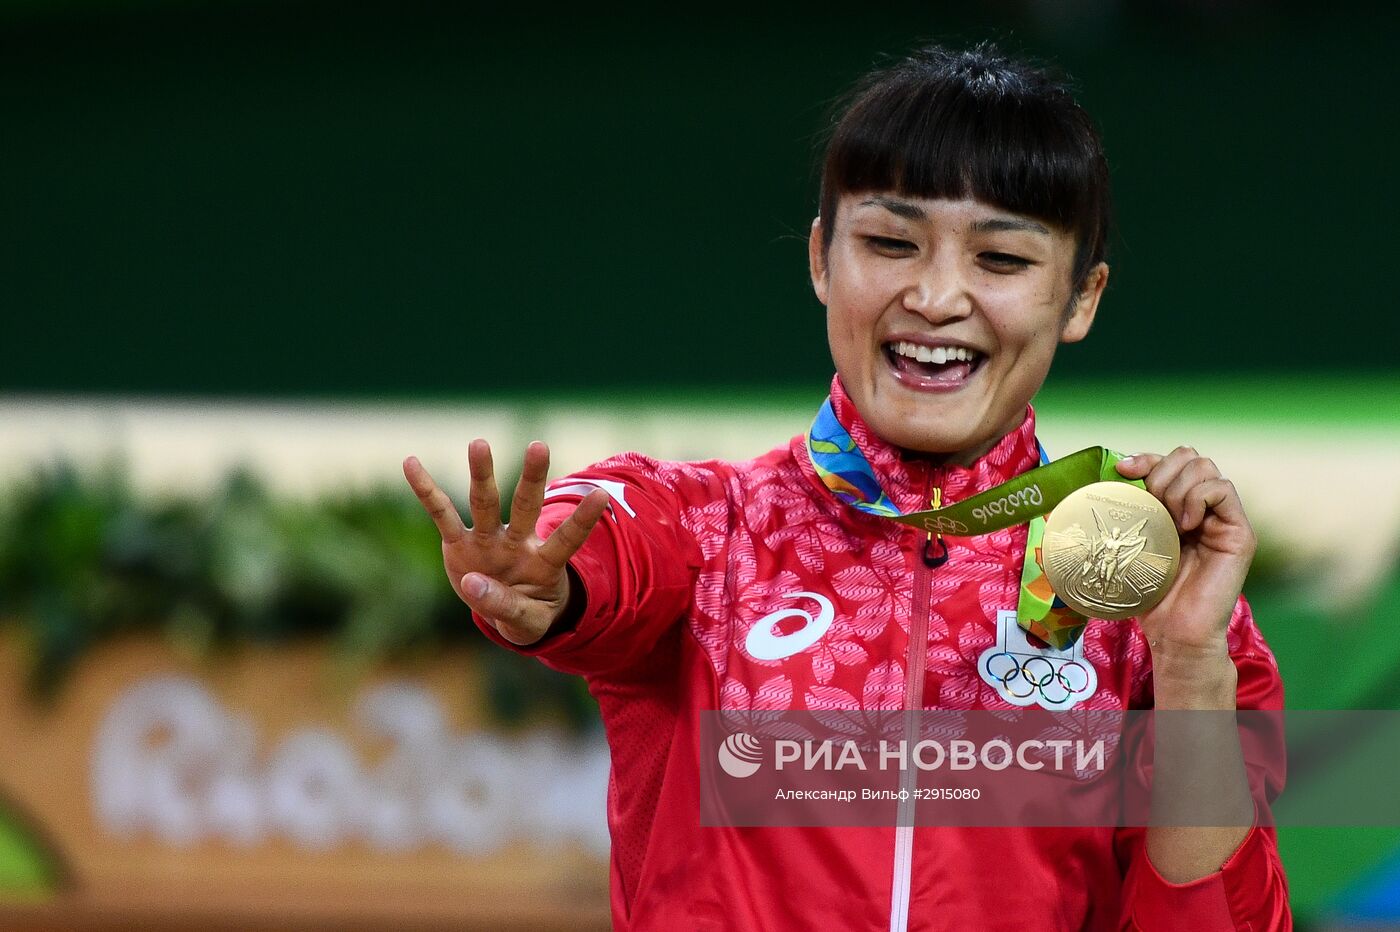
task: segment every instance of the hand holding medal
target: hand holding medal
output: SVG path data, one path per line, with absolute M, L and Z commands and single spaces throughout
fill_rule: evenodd
M 1126 478 L 1144 480 L 1147 491 L 1164 505 L 1180 535 L 1180 564 L 1177 578 L 1153 608 L 1137 616 L 1145 635 L 1154 646 L 1163 641 L 1182 647 L 1206 650 L 1223 650 L 1226 629 L 1255 551 L 1256 539 L 1234 485 L 1222 476 L 1214 462 L 1188 447 L 1179 447 L 1169 455 L 1141 454 L 1119 461 L 1117 471 Z

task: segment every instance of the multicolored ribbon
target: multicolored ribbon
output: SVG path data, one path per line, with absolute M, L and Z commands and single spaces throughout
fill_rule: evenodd
M 1088 620 L 1064 604 L 1052 590 L 1043 569 L 1042 544 L 1046 515 L 1074 490 L 1097 481 L 1123 481 L 1143 487 L 1143 482 L 1121 477 L 1114 466 L 1123 456 L 1101 447 L 1088 448 L 1052 463 L 1039 443 L 1041 465 L 1008 481 L 955 504 L 908 514 L 901 513 L 882 489 L 873 468 L 839 420 L 829 397 L 820 409 L 806 437 L 807 451 L 818 476 L 837 499 L 859 510 L 923 529 L 928 533 L 952 536 L 977 536 L 1025 523 L 1029 525 L 1026 550 L 1034 559 L 1024 559 L 1016 619 L 1022 628 L 1061 651 L 1075 644 Z

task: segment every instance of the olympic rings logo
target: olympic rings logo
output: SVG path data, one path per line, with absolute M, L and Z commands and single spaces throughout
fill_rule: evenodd
M 1032 645 L 1017 622 L 1017 611 L 1006 609 L 997 612 L 997 640 L 980 654 L 976 667 L 979 677 L 1007 702 L 1022 707 L 1037 705 L 1051 711 L 1065 710 L 1090 698 L 1098 690 L 1098 674 L 1093 664 L 1085 658 L 1082 637 L 1062 650 Z
M 1073 701 L 1074 697 L 1090 691 L 1098 679 L 1079 661 L 1005 651 L 988 652 L 983 658 L 983 670 L 988 679 L 996 681 L 1006 696 L 1018 704 L 1030 704 L 1033 700 L 1050 707 L 1062 706 Z
M 963 522 L 944 516 L 926 517 L 923 522 L 925 530 L 931 533 L 965 534 L 968 530 L 968 526 Z

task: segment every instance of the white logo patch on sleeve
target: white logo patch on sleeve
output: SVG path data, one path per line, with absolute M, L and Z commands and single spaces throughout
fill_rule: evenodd
M 1092 663 L 1083 658 L 1083 635 L 1070 647 L 1062 651 L 1032 646 L 1018 622 L 1015 610 L 1000 610 L 998 614 L 998 642 L 981 653 L 978 662 L 978 671 L 982 679 L 994 688 L 1009 703 L 1023 707 L 1037 705 L 1048 710 L 1066 710 L 1094 695 L 1098 685 L 1097 673 Z
M 556 486 L 548 490 L 544 496 L 546 500 L 555 496 L 570 494 L 586 495 L 595 489 L 602 489 L 632 517 L 636 518 L 636 512 L 625 500 L 625 484 L 616 481 L 599 479 L 576 479 L 564 485 Z

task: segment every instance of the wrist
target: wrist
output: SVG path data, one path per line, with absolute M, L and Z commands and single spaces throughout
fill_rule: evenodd
M 581 619 L 587 608 L 586 590 L 581 579 L 571 565 L 566 564 L 565 571 L 567 583 L 567 592 L 559 612 L 552 621 L 540 640 L 561 634 L 573 630 Z
M 1168 637 L 1159 636 L 1150 638 L 1149 647 L 1155 666 L 1181 666 L 1184 670 L 1207 665 L 1221 661 L 1231 662 L 1225 633 L 1217 635 L 1203 640 L 1184 641 Z
M 1235 709 L 1238 680 L 1237 670 L 1221 637 L 1219 645 L 1179 644 L 1163 640 L 1151 645 L 1155 706 L 1160 709 Z

